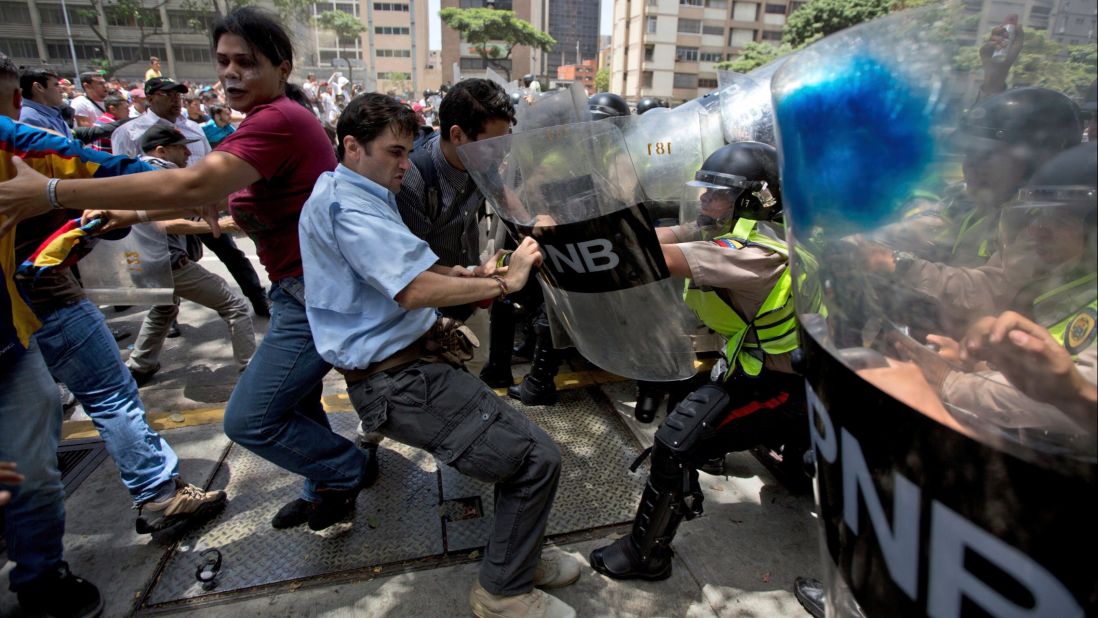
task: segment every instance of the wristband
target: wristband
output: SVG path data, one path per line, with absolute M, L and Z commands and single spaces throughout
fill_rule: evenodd
M 151 221 L 148 212 L 145 210 L 138 210 L 135 211 L 140 222 L 146 223 Z
M 509 291 L 507 286 L 503 278 L 497 275 L 492 275 L 491 278 L 496 281 L 500 289 L 500 293 L 497 299 L 502 300 L 508 295 Z
M 62 209 L 62 208 L 57 199 L 56 188 L 61 179 L 53 178 L 47 182 L 47 197 L 51 209 L 58 210 Z

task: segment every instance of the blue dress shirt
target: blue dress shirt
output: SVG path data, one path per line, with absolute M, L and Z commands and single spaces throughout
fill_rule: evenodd
M 439 261 L 426 242 L 414 235 L 403 223 L 393 194 L 387 189 L 340 164 L 335 170 L 321 175 L 303 208 L 299 221 L 299 238 L 306 288 L 306 310 L 317 350 L 326 361 L 340 368 L 360 369 L 387 357 L 411 344 L 430 329 L 439 315 L 434 308 L 403 309 L 394 299 L 411 281 Z
M 23 99 L 19 121 L 25 124 L 54 131 L 68 139 L 72 139 L 72 133 L 70 128 L 65 122 L 59 110 L 55 108 L 35 102 L 29 99 Z

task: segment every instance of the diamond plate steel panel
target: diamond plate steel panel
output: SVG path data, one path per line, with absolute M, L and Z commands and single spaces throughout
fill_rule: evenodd
M 436 464 L 428 453 L 387 440 L 379 451 L 381 475 L 376 485 L 360 494 L 353 526 L 337 524 L 345 532 L 337 536 L 314 533 L 304 526 L 289 530 L 274 530 L 269 523 L 277 509 L 299 495 L 301 479 L 234 444 L 212 483 L 212 488 L 225 488 L 230 499 L 224 512 L 214 521 L 184 538 L 165 566 L 146 603 L 154 604 L 212 594 L 201 589 L 194 576 L 200 553 L 209 548 L 219 548 L 225 559 L 213 594 L 260 585 L 434 555 L 443 553 Z M 356 414 L 329 414 L 333 428 L 344 436 L 353 436 L 358 421 Z
M 341 525 L 343 534 L 320 536 L 304 527 L 279 531 L 270 527 L 270 519 L 280 507 L 298 495 L 301 480 L 235 445 L 213 479 L 212 488 L 226 488 L 230 500 L 224 512 L 210 524 L 187 535 L 167 562 L 145 602 L 146 606 L 389 563 L 481 548 L 485 545 L 493 515 L 492 486 L 463 476 L 448 466 L 439 466 L 428 453 L 388 440 L 382 443 L 379 482 L 360 496 L 354 525 Z M 548 432 L 560 448 L 563 457 L 562 476 L 546 534 L 555 535 L 631 521 L 644 486 L 644 475 L 627 471 L 639 448 L 624 424 L 583 389 L 562 391 L 558 406 L 528 407 L 513 402 L 516 408 Z M 225 560 L 214 591 L 203 591 L 194 577 L 200 554 L 208 548 L 219 548 Z M 484 517 L 444 523 L 440 501 L 481 496 Z M 356 414 L 329 414 L 334 430 L 351 437 L 357 424 Z M 447 535 L 444 549 L 443 525 Z
M 511 399 L 511 404 L 547 432 L 559 446 L 562 456 L 562 476 L 547 528 L 549 536 L 631 521 L 643 490 L 645 475 L 627 470 L 638 453 L 638 446 L 622 422 L 608 412 L 584 389 L 561 391 L 559 404 L 552 406 L 525 406 Z M 448 552 L 454 552 L 483 547 L 487 541 L 493 508 L 492 485 L 467 478 L 448 466 L 442 465 L 441 470 L 443 499 L 455 499 L 475 495 L 482 496 L 484 518 L 445 523 Z

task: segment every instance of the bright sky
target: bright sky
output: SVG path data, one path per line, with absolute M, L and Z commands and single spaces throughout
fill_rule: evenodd
M 441 23 L 438 17 L 438 13 L 440 8 L 440 0 L 428 0 L 428 9 L 430 17 L 429 28 L 429 49 L 434 50 L 441 50 Z M 600 4 L 600 34 L 605 35 L 611 34 L 611 24 L 613 0 L 599 0 Z

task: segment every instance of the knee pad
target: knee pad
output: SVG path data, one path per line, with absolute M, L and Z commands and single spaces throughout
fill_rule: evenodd
M 716 384 L 706 384 L 693 392 L 680 402 L 676 406 L 657 430 L 655 440 L 683 460 L 688 459 L 689 454 L 699 442 L 715 434 L 716 427 L 731 402 L 728 393 Z

